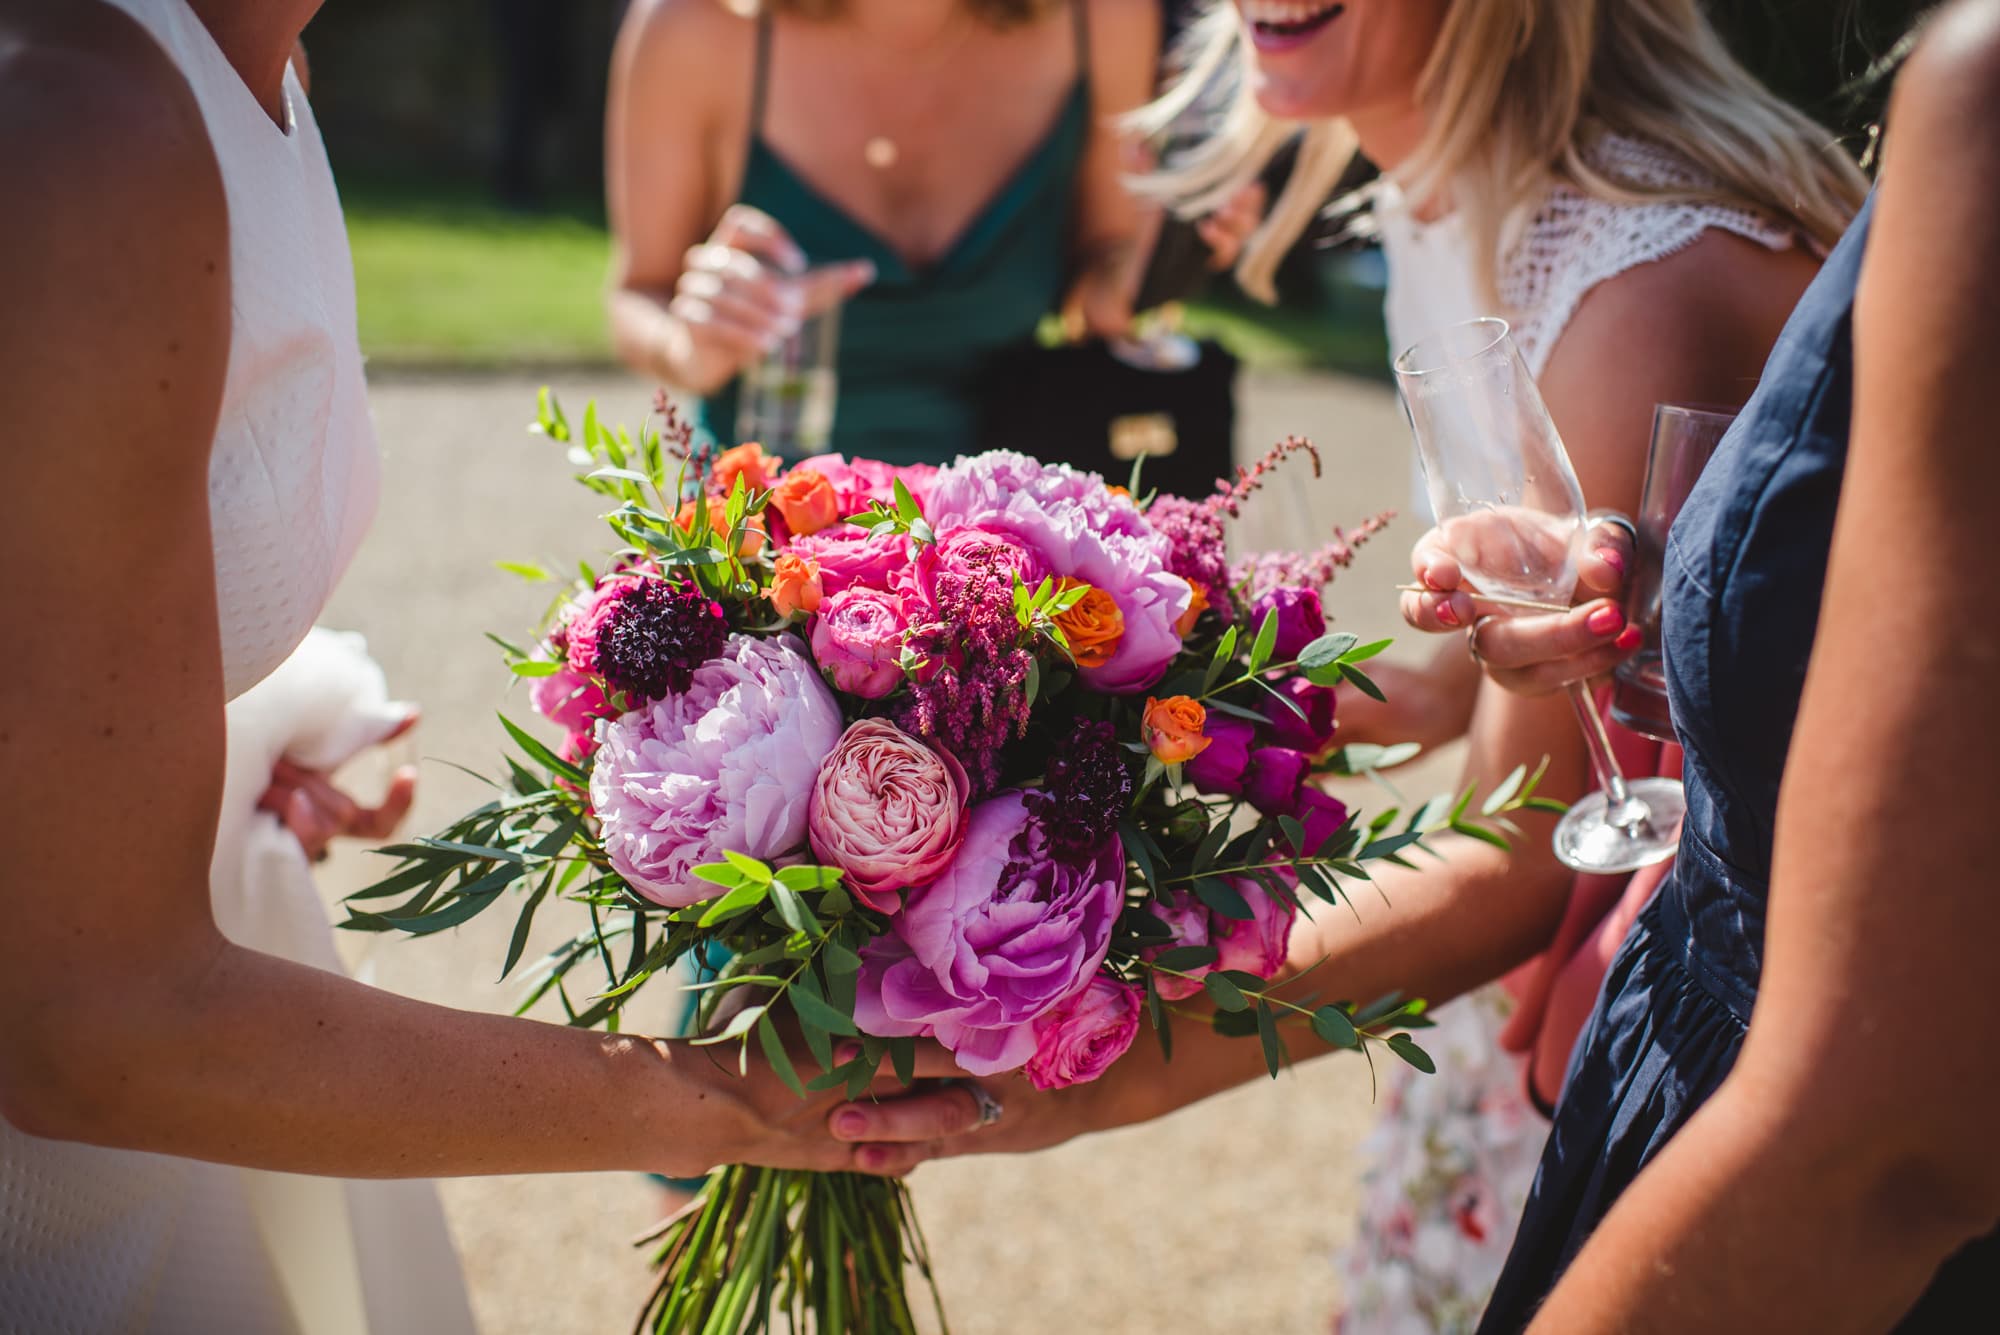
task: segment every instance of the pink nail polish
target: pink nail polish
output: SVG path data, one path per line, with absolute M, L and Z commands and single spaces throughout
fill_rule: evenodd
M 1448 598 L 1437 603 L 1436 614 L 1439 621 L 1446 625 L 1455 627 L 1461 624 L 1457 612 Z
M 1624 631 L 1620 633 L 1614 642 L 1617 648 L 1623 651 L 1629 652 L 1639 648 L 1643 640 L 1643 634 L 1638 626 L 1628 626 Z
M 1600 636 L 1610 636 L 1620 631 L 1625 625 L 1625 620 L 1621 611 L 1615 607 L 1608 606 L 1599 609 L 1587 618 L 1586 627 L 1593 634 Z
M 1615 549 L 1607 548 L 1599 548 L 1595 553 L 1596 557 L 1601 561 L 1610 566 L 1622 576 L 1627 573 L 1627 566 L 1624 556 Z
M 834 1120 L 834 1132 L 845 1139 L 859 1139 L 867 1130 L 867 1119 L 861 1112 L 851 1110 L 839 1114 Z

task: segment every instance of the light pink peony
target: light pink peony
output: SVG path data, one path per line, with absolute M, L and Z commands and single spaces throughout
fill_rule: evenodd
M 1255 915 L 1248 922 L 1215 914 L 1211 920 L 1211 941 L 1220 953 L 1215 969 L 1243 971 L 1267 980 L 1276 976 L 1288 960 L 1289 940 L 1297 909 L 1274 896 L 1254 879 L 1229 877 L 1229 882 L 1242 896 Z
M 1209 911 L 1190 890 L 1175 890 L 1168 904 L 1151 901 L 1146 907 L 1174 933 L 1172 943 L 1144 951 L 1145 958 L 1153 959 L 1169 948 L 1210 946 L 1213 928 Z M 1181 970 L 1193 977 L 1183 978 L 1176 974 L 1154 973 L 1155 988 L 1162 999 L 1171 1002 L 1189 999 L 1203 990 L 1201 979 L 1213 966 Z
M 870 908 L 886 913 L 896 911 L 900 889 L 929 882 L 949 864 L 965 832 L 969 784 L 959 761 L 879 718 L 853 723 L 820 768 L 810 797 L 808 835 L 818 860 L 846 872 L 846 885 Z
M 1100 478 L 1059 464 L 1044 464 L 1020 454 L 994 450 L 944 468 L 932 484 L 926 516 L 942 541 L 957 527 L 972 526 L 1012 540 L 1034 552 L 1054 575 L 1082 580 L 1110 597 L 1123 617 L 1124 634 L 1107 663 L 1082 669 L 1078 676 L 1098 691 L 1127 694 L 1157 684 L 1182 645 L 1175 625 L 1192 601 L 1190 584 L 1167 569 L 1172 553 L 1168 538 L 1154 530 L 1129 498 L 1110 491 Z
M 820 667 L 832 674 L 837 689 L 871 700 L 891 694 L 902 681 L 901 656 L 909 624 L 901 595 L 877 589 L 851 587 L 826 599 L 811 625 L 811 649 Z
M 805 841 L 811 788 L 820 763 L 841 739 L 842 723 L 838 705 L 794 636 L 760 639 L 741 634 L 730 636 L 722 655 L 696 668 L 690 688 L 605 725 L 591 785 L 591 800 L 602 825 L 602 842 L 614 868 L 642 895 L 668 907 L 682 907 L 714 897 L 721 888 L 691 876 L 694 867 L 720 861 L 726 849 L 770 861 L 799 850 Z
M 1131 1047 L 1137 1033 L 1142 999 L 1139 989 L 1129 983 L 1097 975 L 1083 992 L 1044 1015 L 1036 1024 L 1037 1050 L 1023 1070 L 1036 1089 L 1053 1090 L 1096 1080 Z

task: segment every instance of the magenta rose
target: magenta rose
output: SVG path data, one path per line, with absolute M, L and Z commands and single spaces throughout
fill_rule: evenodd
M 1244 780 L 1244 796 L 1258 811 L 1273 815 L 1294 815 L 1310 765 L 1308 758 L 1301 752 L 1281 747 L 1260 747 L 1251 752 Z
M 929 490 L 938 471 L 934 466 L 921 464 L 899 467 L 868 459 L 849 460 L 838 454 L 825 454 L 805 458 L 795 467 L 824 474 L 832 484 L 844 508 L 843 517 L 860 513 L 873 503 L 894 504 L 894 481 L 901 480 L 921 508 L 926 508 Z
M 1306 646 L 1326 633 L 1326 625 L 1319 593 L 1312 589 L 1281 585 L 1265 593 L 1255 601 L 1251 618 L 1252 625 L 1260 628 L 1267 614 L 1275 610 L 1278 618 L 1273 662 L 1294 662 Z
M 722 893 L 721 888 L 693 876 L 694 867 L 722 861 L 726 849 L 769 861 L 794 853 L 805 844 L 810 794 L 820 764 L 841 739 L 842 721 L 836 701 L 795 636 L 760 638 L 738 634 L 728 637 L 722 653 L 694 670 L 690 687 L 603 725 L 601 744 L 591 778 L 591 800 L 601 823 L 602 844 L 614 869 L 644 897 L 668 907 L 685 907 Z
M 599 685 L 565 665 L 553 674 L 536 679 L 530 691 L 531 706 L 541 715 L 570 733 L 589 732 L 597 719 L 614 717 L 616 712 L 610 705 Z
M 1098 975 L 1079 994 L 1048 1012 L 1036 1024 L 1037 1047 L 1024 1072 L 1038 1090 L 1052 1090 L 1096 1080 L 1129 1049 L 1138 1031 L 1141 1002 L 1140 990 L 1129 984 Z
M 1203 729 L 1209 743 L 1201 752 L 1186 762 L 1185 777 L 1198 791 L 1214 796 L 1237 797 L 1242 795 L 1256 730 L 1254 725 L 1244 720 L 1212 711 L 1207 718 Z
M 880 912 L 893 912 L 898 906 L 897 891 L 930 881 L 949 864 L 965 832 L 969 786 L 964 770 L 954 758 L 881 719 L 866 719 L 851 725 L 820 768 L 811 795 L 808 817 L 809 842 L 820 861 L 846 872 L 846 884 L 863 903 Z
M 975 806 L 957 855 L 936 881 L 908 893 L 902 910 L 890 918 L 890 930 L 864 947 L 855 1014 L 856 1025 L 871 1035 L 935 1037 L 973 1075 L 989 1075 L 1023 1066 L 1037 1051 L 1036 1021 L 1085 988 L 1108 954 L 1112 928 L 1124 902 L 1124 854 L 1118 838 L 1109 839 L 1088 859 L 1071 861 L 1053 856 L 1029 795 L 1010 790 Z
M 1254 879 L 1229 877 L 1229 882 L 1242 896 L 1254 914 L 1249 922 L 1216 915 L 1211 922 L 1211 943 L 1217 947 L 1219 954 L 1215 969 L 1244 971 L 1265 980 L 1275 977 L 1287 961 L 1291 930 L 1297 909 L 1273 895 Z
M 1148 909 L 1166 925 L 1174 937 L 1169 944 L 1144 950 L 1143 957 L 1152 961 L 1166 950 L 1181 947 L 1198 947 L 1211 945 L 1212 927 L 1210 913 L 1193 893 L 1185 889 L 1174 891 L 1169 902 L 1163 905 L 1156 900 L 1147 905 Z M 1202 991 L 1201 977 L 1207 974 L 1212 966 L 1201 966 L 1180 971 L 1192 976 L 1187 978 L 1165 973 L 1154 973 L 1155 987 L 1162 999 L 1171 1002 L 1185 1000 Z
M 1349 813 L 1344 803 L 1315 787 L 1308 785 L 1301 790 L 1292 814 L 1302 825 L 1305 838 L 1305 852 L 1309 855 L 1316 854 L 1321 847 L 1347 823 Z
M 1266 696 L 1261 707 L 1268 722 L 1270 739 L 1276 744 L 1294 749 L 1316 759 L 1324 755 L 1332 745 L 1336 729 L 1335 711 L 1336 693 L 1333 688 L 1315 685 L 1301 677 L 1293 677 L 1278 683 L 1276 688 L 1283 699 Z
M 871 700 L 892 693 L 902 680 L 901 656 L 908 625 L 901 596 L 887 591 L 856 586 L 827 598 L 812 623 L 811 639 L 813 653 L 821 668 L 831 673 L 837 689 Z

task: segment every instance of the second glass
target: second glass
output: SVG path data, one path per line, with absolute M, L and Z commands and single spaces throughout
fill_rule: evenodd
M 1626 606 L 1626 621 L 1641 628 L 1644 638 L 1640 650 L 1616 668 L 1610 713 L 1615 723 L 1664 743 L 1676 741 L 1666 689 L 1660 627 L 1664 551 L 1669 530 L 1694 485 L 1736 415 L 1734 411 L 1675 404 L 1659 404 L 1654 411 L 1646 477 L 1635 525 L 1635 566 Z
M 779 343 L 765 358 L 742 371 L 734 439 L 739 442 L 756 441 L 785 459 L 826 452 L 830 447 L 837 396 L 837 360 L 840 307 L 836 305 L 803 320 L 797 333 Z
M 1473 597 L 1490 596 L 1499 606 L 1567 610 L 1575 590 L 1577 549 L 1587 531 L 1588 513 L 1565 448 L 1504 321 L 1491 317 L 1456 325 L 1419 342 L 1396 358 L 1395 369 L 1439 531 L 1463 570 Z M 1633 871 L 1673 855 L 1685 806 L 1680 783 L 1651 777 L 1628 782 L 1618 765 L 1587 682 L 1577 682 L 1569 692 L 1590 753 L 1599 788 L 1571 806 L 1556 829 L 1553 846 L 1559 859 L 1576 870 L 1606 874 Z

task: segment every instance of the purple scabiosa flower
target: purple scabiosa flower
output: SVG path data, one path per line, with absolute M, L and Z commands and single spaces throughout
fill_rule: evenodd
M 1133 780 L 1111 724 L 1079 719 L 1074 732 L 1055 752 L 1047 767 L 1045 795 L 1041 816 L 1051 850 L 1061 858 L 1090 859 L 1116 830 L 1132 794 Z
M 696 589 L 663 579 L 640 579 L 614 597 L 596 628 L 594 670 L 613 688 L 649 701 L 687 690 L 696 669 L 721 653 L 729 631 L 722 605 Z

